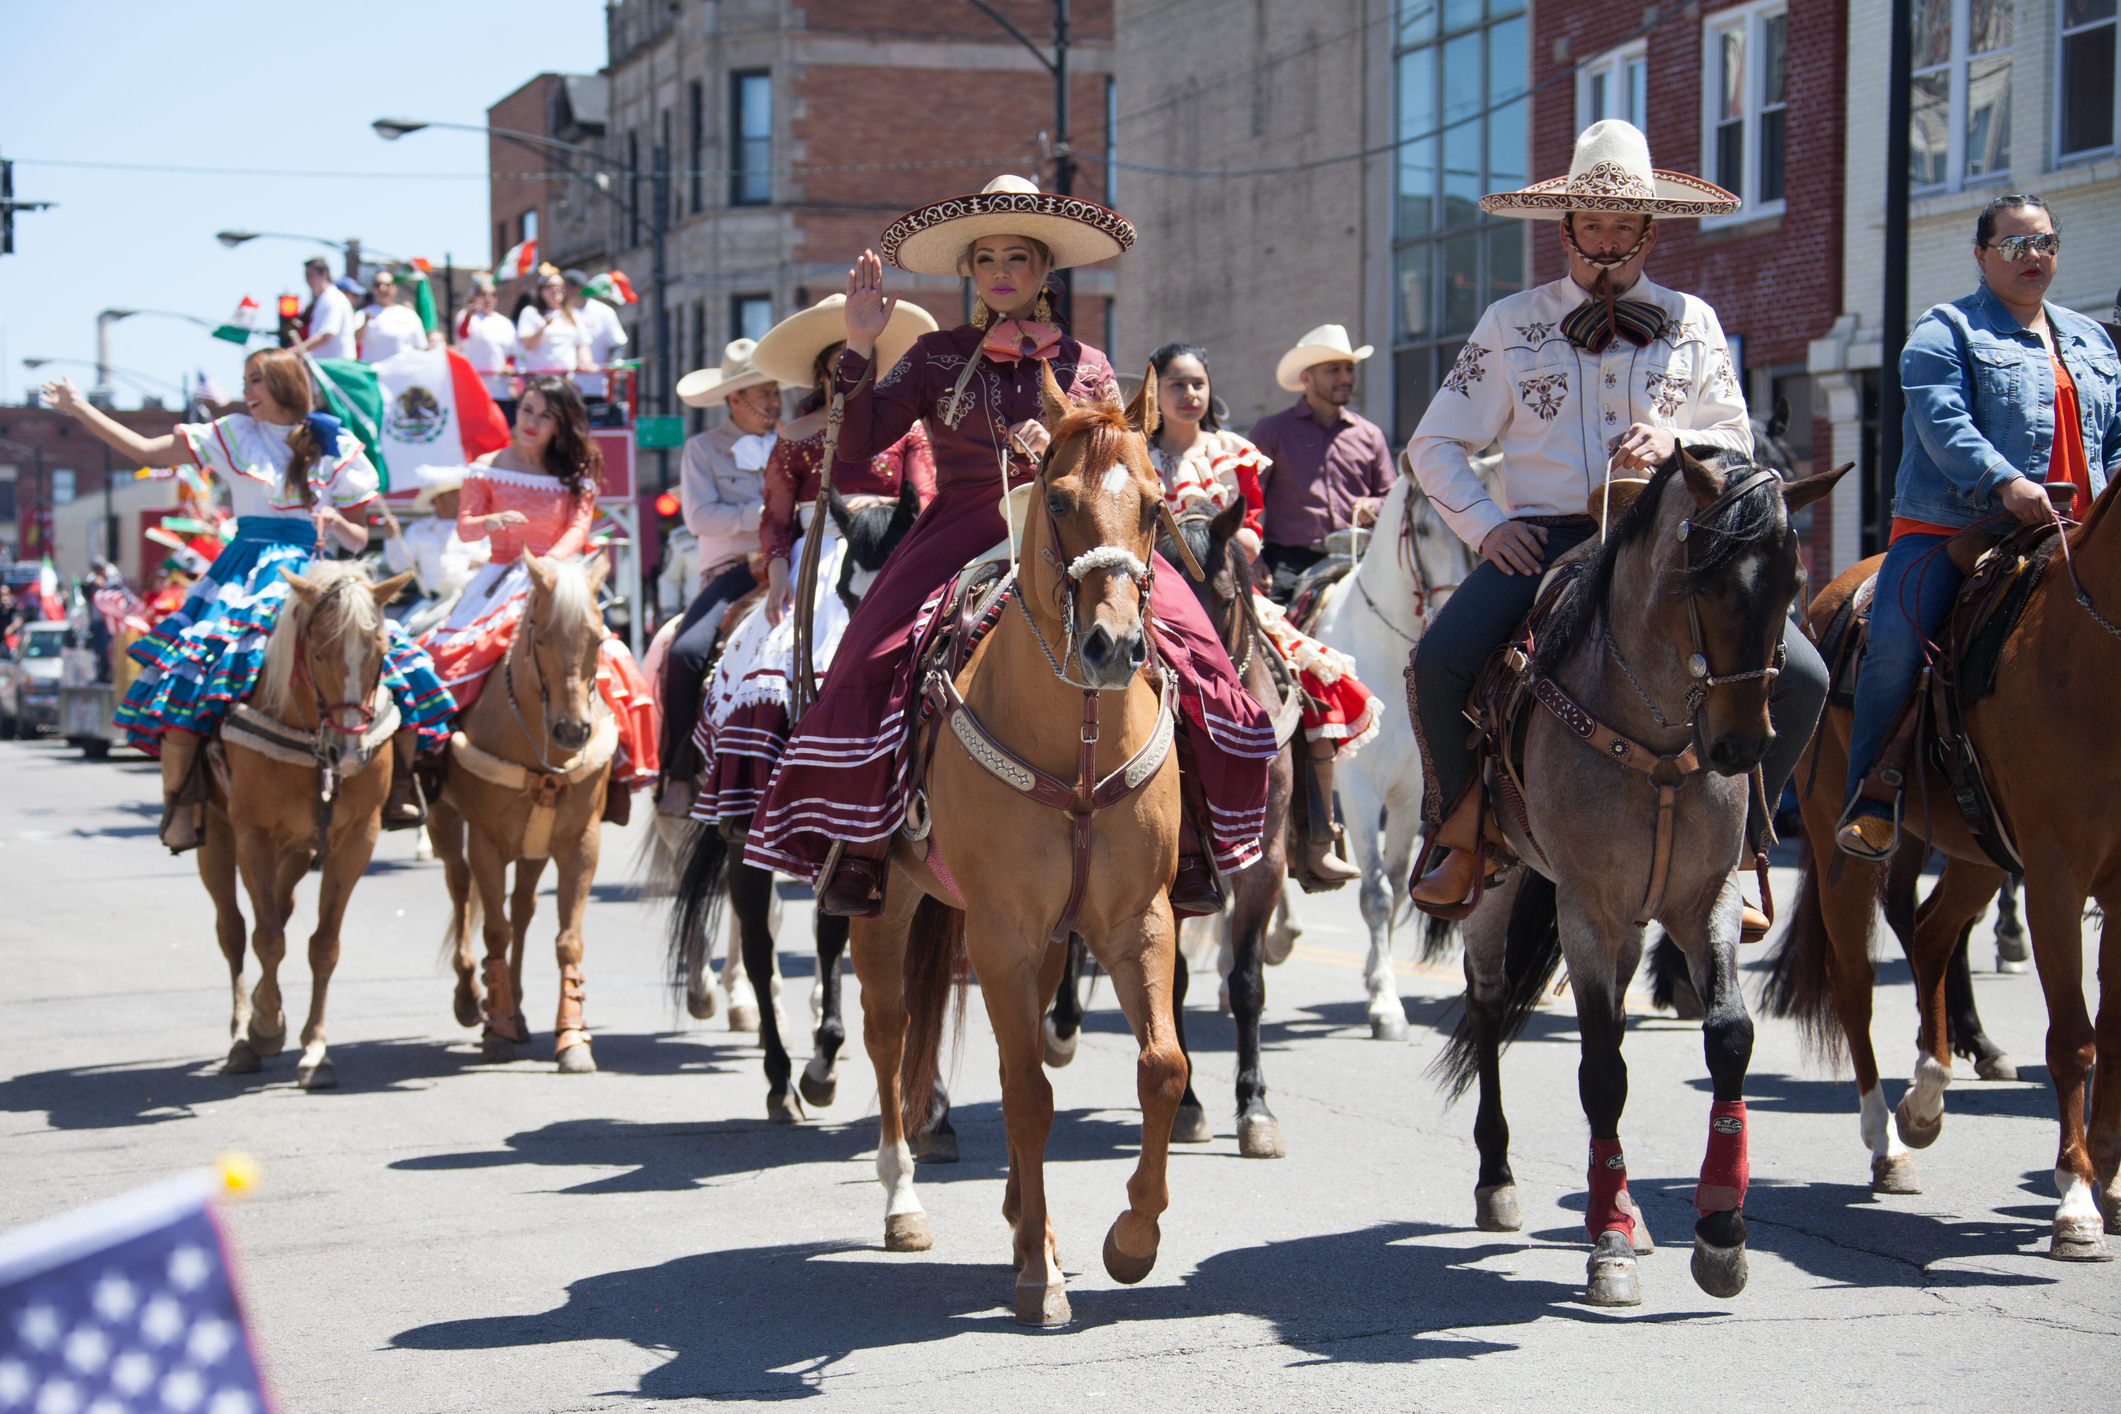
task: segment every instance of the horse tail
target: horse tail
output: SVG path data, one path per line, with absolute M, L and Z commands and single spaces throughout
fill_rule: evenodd
M 682 861 L 694 833 L 706 827 L 697 821 L 655 817 L 649 830 L 645 832 L 633 858 L 631 871 L 636 880 L 639 898 L 666 898 L 674 896 L 682 871 Z
M 954 1039 L 961 1039 L 970 969 L 965 945 L 963 912 L 924 895 L 914 910 L 902 963 L 902 992 L 908 1016 L 900 1073 L 900 1104 L 904 1130 L 909 1140 L 923 1132 L 929 1124 L 931 1094 L 940 1068 L 946 1018 Z
M 717 827 L 701 826 L 682 849 L 682 866 L 667 924 L 668 953 L 667 960 L 668 981 L 675 994 L 684 995 L 689 970 L 694 961 L 693 940 L 704 939 L 706 944 L 697 950 L 697 965 L 705 970 L 727 893 L 728 846 Z
M 1520 1035 L 1562 961 L 1556 888 L 1552 881 L 1527 868 L 1513 903 L 1505 939 L 1503 1017 L 1494 1043 L 1499 1051 Z M 1446 1091 L 1448 1101 L 1456 1102 L 1479 1075 L 1480 1047 L 1469 1008 L 1461 1016 L 1446 1049 L 1430 1067 L 1430 1074 Z
M 1845 1054 L 1846 1041 L 1835 1006 L 1831 970 L 1831 940 L 1826 926 L 1818 868 L 1807 841 L 1801 851 L 1793 914 L 1781 940 L 1767 957 L 1767 971 L 1759 992 L 1759 1005 L 1767 1016 L 1796 1020 L 1807 1053 L 1827 1063 L 1838 1064 Z
M 1420 960 L 1422 964 L 1438 963 L 1448 956 L 1453 946 L 1456 925 L 1450 921 L 1424 914 Z
M 1675 990 L 1678 982 L 1692 982 L 1689 963 L 1683 951 L 1667 932 L 1660 930 L 1658 938 L 1648 954 L 1652 984 L 1651 995 L 1653 1004 L 1660 1009 L 1675 1010 Z

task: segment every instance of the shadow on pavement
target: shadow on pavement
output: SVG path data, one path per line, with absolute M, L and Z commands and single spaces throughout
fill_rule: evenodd
M 1988 1082 L 1975 1078 L 1970 1061 L 1955 1061 L 1952 1084 L 1945 1093 L 1947 1117 L 1955 1110 L 1962 1113 L 2052 1119 L 2057 1115 L 2054 1099 L 2043 1067 L 2021 1066 L 2017 1082 Z M 1850 1121 L 1849 1140 L 1856 1143 L 1856 1092 L 1853 1079 L 1809 1079 L 1768 1072 L 1752 1072 L 1745 1079 L 1745 1098 L 1749 1107 L 1792 1113 L 1846 1115 Z M 1906 1081 L 1886 1077 L 1881 1082 L 1890 1098 L 1896 1101 Z M 1713 1083 L 1705 1074 L 1685 1082 L 1703 1095 L 1712 1093 Z

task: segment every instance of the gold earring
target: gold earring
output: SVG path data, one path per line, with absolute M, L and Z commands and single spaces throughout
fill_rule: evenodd
M 1053 312 L 1047 297 L 1047 292 L 1042 288 L 1039 294 L 1034 313 L 1035 322 L 1046 323 L 1052 322 Z
M 969 321 L 973 327 L 984 331 L 992 321 L 992 313 L 981 298 L 976 298 Z

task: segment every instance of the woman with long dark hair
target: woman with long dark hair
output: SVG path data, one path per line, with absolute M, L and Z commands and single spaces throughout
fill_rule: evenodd
M 490 540 L 491 558 L 466 586 L 449 618 L 420 639 L 460 706 L 470 706 L 489 671 L 506 656 L 531 586 L 520 555 L 566 559 L 588 550 L 603 462 L 591 437 L 585 406 L 567 378 L 549 375 L 530 377 L 519 400 L 512 444 L 472 463 L 460 492 L 457 532 L 463 541 Z M 652 779 L 658 768 L 652 692 L 622 639 L 607 637 L 602 644 L 598 686 L 618 721 L 623 756 L 611 779 L 629 789 Z M 625 806 L 607 804 L 608 816 Z
M 142 668 L 115 715 L 133 745 L 162 763 L 165 810 L 159 837 L 175 853 L 198 846 L 200 821 L 175 807 L 175 798 L 193 769 L 199 739 L 214 733 L 231 705 L 248 697 L 260 674 L 267 640 L 290 591 L 282 574 L 302 574 L 328 539 L 352 551 L 369 543 L 365 512 L 378 506 L 379 478 L 354 437 L 342 431 L 336 418 L 312 412 L 312 386 L 300 355 L 281 349 L 260 349 L 246 359 L 242 391 L 246 410 L 209 423 L 179 424 L 170 435 L 145 439 L 90 405 L 67 378 L 45 385 L 42 397 L 133 462 L 162 469 L 195 464 L 227 488 L 238 530 L 179 608 L 129 651 Z M 403 720 L 395 741 L 396 769 L 384 814 L 385 828 L 413 828 L 424 821 L 410 772 L 414 754 L 446 746 L 454 705 L 425 653 L 393 622 L 384 676 Z

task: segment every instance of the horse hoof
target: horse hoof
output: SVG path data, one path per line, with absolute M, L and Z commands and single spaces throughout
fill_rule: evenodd
M 454 996 L 453 1005 L 455 1019 L 458 1025 L 465 1027 L 471 1027 L 479 1024 L 482 1016 L 481 1002 L 476 993 L 464 988 L 459 988 Z
M 1911 1149 L 1923 1149 L 1932 1145 L 1941 1133 L 1943 1114 L 1941 1107 L 1936 1117 L 1926 1126 L 1913 1119 L 1907 1107 L 1907 1096 L 1903 1097 L 1894 1112 L 1895 1126 L 1901 1140 Z
M 595 1073 L 597 1069 L 589 1041 L 583 1040 L 561 1047 L 556 1054 L 557 1071 L 562 1074 L 586 1074 Z
M 283 1030 L 276 1034 L 262 1034 L 253 1027 L 248 1034 L 249 1045 L 259 1057 L 264 1058 L 275 1056 L 281 1053 L 285 1047 L 287 1033 Z
M 2054 1259 L 2068 1261 L 2110 1261 L 2113 1255 L 2099 1219 L 2085 1217 L 2066 1219 L 2058 1218 L 2054 1221 L 2049 1255 Z
M 1995 1081 L 2014 1081 L 2018 1078 L 2015 1064 L 2006 1052 L 1998 1052 L 1976 1059 L 1975 1071 L 1978 1078 Z
M 1672 994 L 1672 1006 L 1677 1019 L 1684 1021 L 1700 1021 L 1706 1018 L 1706 1010 L 1698 993 L 1690 980 L 1683 978 L 1674 979 Z
M 958 1162 L 960 1157 L 958 1139 L 954 1132 L 929 1131 L 919 1136 L 912 1145 L 916 1163 L 948 1164 Z
M 1919 1195 L 1922 1191 L 1916 1168 L 1910 1155 L 1901 1153 L 1874 1157 L 1872 1161 L 1872 1190 L 1874 1194 L 1897 1195 Z
M 1051 1286 L 1020 1284 L 1015 1289 L 1016 1323 L 1032 1326 L 1056 1326 L 1066 1324 L 1072 1319 L 1064 1284 L 1055 1282 Z
M 1046 1066 L 1054 1069 L 1063 1068 L 1070 1064 L 1075 1056 L 1080 1036 L 1080 1030 L 1064 1038 L 1058 1035 L 1052 1018 L 1048 1016 L 1043 1022 L 1044 1042 L 1044 1061 Z
M 1408 1033 L 1408 1024 L 1400 1005 L 1396 1000 L 1390 1010 L 1370 1016 L 1371 1035 L 1373 1040 L 1388 1041 L 1406 1041 Z
M 1646 1219 L 1637 1206 L 1633 1211 L 1634 1216 L 1633 1237 L 1633 1250 L 1638 1257 L 1653 1255 L 1656 1250 L 1654 1240 L 1648 1229 Z
M 249 1074 L 258 1072 L 261 1068 L 261 1057 L 247 1040 L 239 1040 L 233 1043 L 223 1066 L 223 1074 Z
M 512 1023 L 517 1035 L 518 1044 L 528 1045 L 535 1039 L 532 1029 L 525 1016 L 519 1010 L 512 1018 Z
M 1586 1302 L 1595 1306 L 1621 1307 L 1641 1305 L 1641 1297 L 1637 1272 L 1637 1260 L 1627 1235 L 1619 1229 L 1610 1229 L 1600 1235 L 1588 1260 Z
M 299 1088 L 306 1090 L 327 1090 L 337 1088 L 335 1065 L 328 1059 L 321 1059 L 312 1064 L 305 1063 L 297 1067 L 296 1082 Z
M 688 1014 L 692 1019 L 704 1021 L 712 1019 L 720 1011 L 720 997 L 717 991 L 711 988 L 704 992 L 697 994 L 688 992 L 686 998 L 686 1007 Z
M 492 1064 L 504 1064 L 514 1061 L 516 1044 L 513 1040 L 494 1031 L 489 1031 L 481 1037 L 481 1062 Z
M 796 1124 L 804 1118 L 799 1104 L 792 1095 L 784 1091 L 769 1095 L 766 1107 L 768 1120 L 777 1124 Z
M 1999 974 L 2012 975 L 2021 975 L 2027 973 L 2030 969 L 2029 961 L 2025 959 L 2004 957 L 1999 955 L 1997 970 Z
M 1284 1158 L 1287 1153 L 1286 1145 L 1276 1120 L 1270 1115 L 1242 1117 L 1238 1124 L 1238 1136 L 1240 1155 L 1251 1158 Z
M 1522 1218 L 1514 1183 L 1476 1186 L 1476 1226 L 1480 1231 L 1501 1232 L 1513 1232 L 1521 1230 Z
M 836 1075 L 832 1066 L 828 1064 L 820 1071 L 818 1058 L 814 1057 L 805 1067 L 798 1079 L 798 1087 L 802 1099 L 810 1105 L 821 1108 L 832 1106 L 836 1097 Z
M 1205 1143 L 1212 1139 L 1212 1129 L 1201 1106 L 1182 1104 L 1175 1115 L 1171 1130 L 1170 1143 Z
M 885 1250 L 895 1252 L 927 1251 L 933 1246 L 932 1237 L 924 1212 L 917 1212 L 888 1215 L 886 1219 Z
M 746 1003 L 732 1003 L 729 1015 L 729 1028 L 730 1032 L 757 1033 L 760 1027 L 760 1018 L 757 1006 Z
M 1696 1236 L 1691 1264 L 1691 1272 L 1699 1288 L 1710 1296 L 1725 1299 L 1734 1298 L 1743 1291 L 1748 1278 L 1746 1250 L 1743 1245 L 1726 1249 L 1712 1246 Z
M 1136 1256 L 1126 1253 L 1117 1244 L 1118 1220 L 1106 1234 L 1103 1246 L 1103 1261 L 1108 1274 L 1116 1281 L 1125 1285 L 1137 1284 L 1148 1276 L 1155 1266 L 1157 1253 L 1153 1249 L 1145 1256 Z

